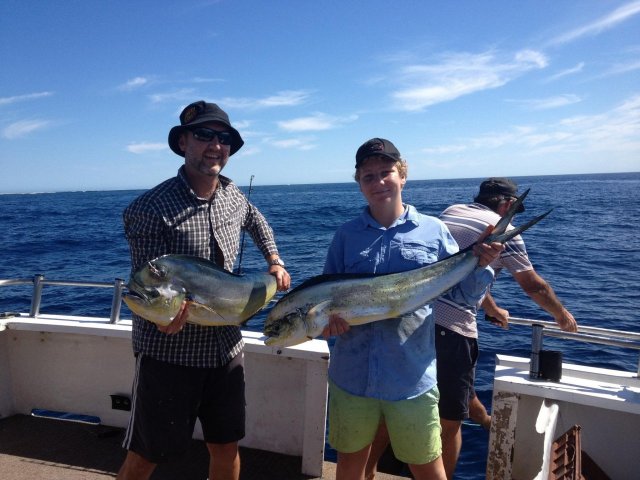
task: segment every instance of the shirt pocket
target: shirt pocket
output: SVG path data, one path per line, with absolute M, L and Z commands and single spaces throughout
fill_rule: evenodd
M 438 261 L 439 249 L 439 244 L 436 242 L 426 242 L 418 240 L 411 240 L 409 241 L 403 241 L 399 248 L 401 260 L 408 266 L 415 268 L 433 263 Z
M 372 252 L 370 248 L 356 253 L 352 252 L 345 260 L 345 273 L 375 273 L 377 261 L 377 254 Z

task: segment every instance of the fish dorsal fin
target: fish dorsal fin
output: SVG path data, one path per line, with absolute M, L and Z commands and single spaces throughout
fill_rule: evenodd
M 168 255 L 163 255 L 151 261 L 152 262 L 164 259 L 173 260 L 186 263 L 190 263 L 197 266 L 197 268 L 207 268 L 219 271 L 233 277 L 243 277 L 243 275 L 236 274 L 232 272 L 226 270 L 218 265 L 214 262 L 208 259 L 192 255 L 184 254 L 166 254 Z
M 288 292 L 285 296 L 292 294 L 297 291 L 306 288 L 323 283 L 342 280 L 355 279 L 369 278 L 377 276 L 376 274 L 358 273 L 344 273 L 342 274 L 324 274 L 312 277 L 304 281 L 304 282 Z

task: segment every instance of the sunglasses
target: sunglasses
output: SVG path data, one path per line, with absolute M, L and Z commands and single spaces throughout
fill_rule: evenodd
M 191 130 L 195 139 L 204 142 L 211 142 L 216 136 L 219 143 L 223 145 L 230 145 L 232 141 L 232 133 L 227 131 L 218 131 L 208 128 L 201 127 L 199 128 L 195 128 Z

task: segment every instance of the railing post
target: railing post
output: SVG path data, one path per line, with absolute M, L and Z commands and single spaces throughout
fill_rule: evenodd
M 119 320 L 121 308 L 122 298 L 122 292 L 124 284 L 124 280 L 122 279 L 116 278 L 114 284 L 114 293 L 112 301 L 110 321 L 111 324 L 116 324 Z
M 44 275 L 40 274 L 35 274 L 33 282 L 34 286 L 31 303 L 30 314 L 30 318 L 35 318 L 39 313 L 41 303 L 41 299 L 43 286 Z
M 540 351 L 542 350 L 543 338 L 543 325 L 537 324 L 532 324 L 532 341 L 531 350 L 530 371 L 529 375 L 531 379 L 538 379 L 540 375 Z

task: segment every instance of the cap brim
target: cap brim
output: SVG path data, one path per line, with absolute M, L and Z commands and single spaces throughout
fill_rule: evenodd
M 355 168 L 357 168 L 361 166 L 364 161 L 371 157 L 375 156 L 379 156 L 384 157 L 390 160 L 395 162 L 400 160 L 400 159 L 392 155 L 382 152 L 371 152 L 371 153 L 357 160 L 356 163 Z

